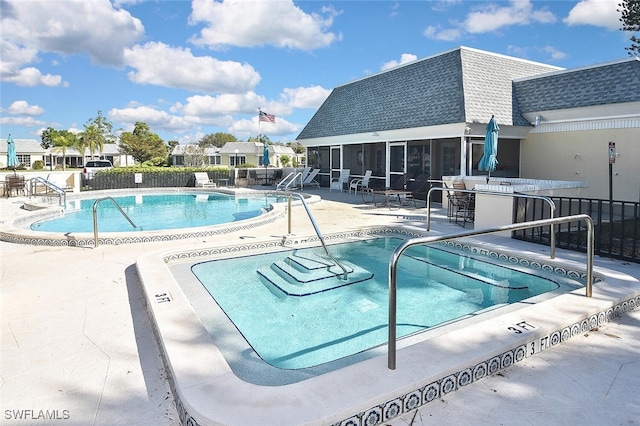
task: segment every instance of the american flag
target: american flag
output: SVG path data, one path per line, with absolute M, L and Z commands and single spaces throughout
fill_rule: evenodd
M 259 111 L 259 121 L 274 123 L 275 123 L 275 115 L 266 113 L 262 111 Z

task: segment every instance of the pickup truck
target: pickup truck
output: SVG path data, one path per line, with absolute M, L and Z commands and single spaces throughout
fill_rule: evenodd
M 83 169 L 83 176 L 85 180 L 92 179 L 97 172 L 103 170 L 108 170 L 114 168 L 111 162 L 107 160 L 89 160 L 85 165 Z

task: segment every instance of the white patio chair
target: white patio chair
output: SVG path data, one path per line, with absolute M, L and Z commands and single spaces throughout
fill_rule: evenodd
M 349 182 L 349 194 L 353 188 L 355 194 L 357 194 L 358 189 L 362 190 L 368 188 L 369 186 L 369 182 L 372 174 L 372 170 L 367 170 L 362 178 L 354 179 Z
M 330 191 L 334 189 L 340 190 L 342 192 L 344 189 L 344 185 L 348 183 L 348 181 L 350 173 L 350 169 L 341 169 L 339 177 L 336 178 L 332 178 L 330 184 Z

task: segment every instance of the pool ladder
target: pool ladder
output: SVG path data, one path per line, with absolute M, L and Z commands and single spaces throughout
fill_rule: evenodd
M 111 197 L 104 197 L 96 200 L 93 205 L 93 219 L 94 241 L 94 248 L 98 247 L 98 227 L 97 212 L 97 208 L 100 202 L 109 200 L 115 205 L 122 215 L 126 218 L 133 228 L 136 228 L 136 226 L 129 216 L 124 211 L 118 203 Z
M 292 217 L 291 200 L 293 195 L 297 196 L 300 200 L 311 222 L 317 236 L 323 248 L 325 253 L 329 259 L 343 271 L 342 275 L 342 279 L 347 280 L 349 272 L 347 268 L 337 259 L 330 253 L 324 241 L 324 239 L 314 218 L 305 200 L 303 195 L 299 193 L 288 192 L 288 209 L 287 207 L 288 215 L 288 231 L 291 235 L 291 221 Z M 283 240 L 284 243 L 284 237 Z

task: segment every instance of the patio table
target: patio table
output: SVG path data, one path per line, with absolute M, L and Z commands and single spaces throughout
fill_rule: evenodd
M 361 192 L 362 194 L 363 202 L 368 203 L 373 203 L 376 207 L 399 208 L 404 205 L 408 205 L 409 203 L 406 198 L 407 195 L 411 195 L 411 191 L 392 189 L 366 189 Z M 365 200 L 365 194 L 369 194 L 371 197 L 370 201 Z M 377 201 L 377 197 L 382 197 L 382 201 Z M 393 198 L 397 199 L 397 204 L 393 202 Z

